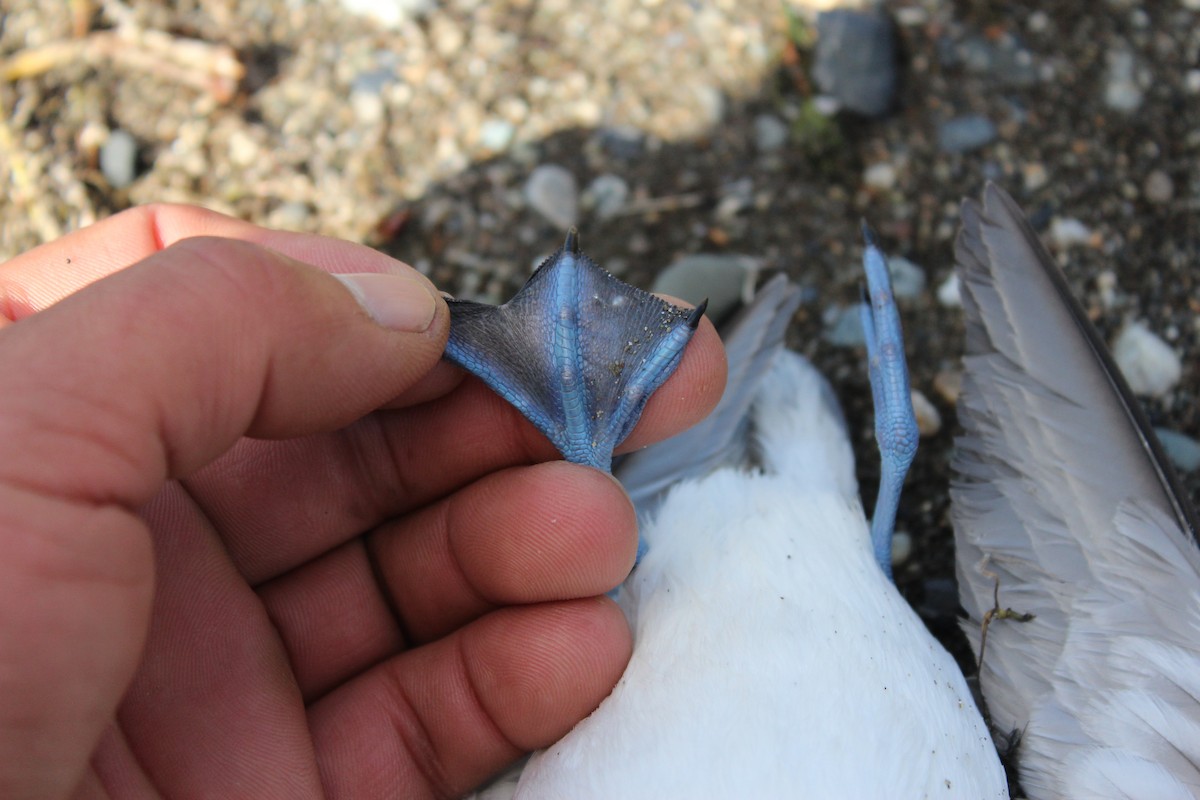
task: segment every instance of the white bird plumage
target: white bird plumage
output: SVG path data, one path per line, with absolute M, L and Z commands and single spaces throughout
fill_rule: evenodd
M 1051 259 L 1013 201 L 994 186 L 987 187 L 982 205 L 966 202 L 957 253 L 967 324 L 967 352 L 959 415 L 965 429 L 954 465 L 958 476 L 952 495 L 960 594 L 970 619 L 963 625 L 977 653 L 981 645 L 981 620 L 992 606 L 997 580 L 1001 605 L 1036 616 L 1031 622 L 993 621 L 988 630 L 981 671 L 981 686 L 997 731 L 1021 733 L 1016 757 L 1022 786 L 1030 798 L 1189 798 L 1200 796 L 1200 553 L 1194 541 L 1195 519 L 1132 396 Z
M 623 587 L 620 600 L 634 629 L 634 654 L 619 684 L 598 709 L 556 744 L 532 757 L 521 775 L 516 797 L 625 798 L 704 797 L 1007 798 L 1007 783 L 989 735 L 956 662 L 931 635 L 875 562 L 853 471 L 853 456 L 837 404 L 825 380 L 805 359 L 781 348 L 782 331 L 796 304 L 782 278 L 764 289 L 765 298 L 741 326 L 755 346 L 732 342 L 731 352 L 745 351 L 730 368 L 742 378 L 717 410 L 717 429 L 750 433 L 759 467 L 724 466 L 673 485 L 642 529 L 650 550 Z M 661 445 L 670 457 L 702 446 L 686 434 Z M 746 454 L 744 443 L 728 450 Z M 747 362 L 759 367 L 744 375 Z

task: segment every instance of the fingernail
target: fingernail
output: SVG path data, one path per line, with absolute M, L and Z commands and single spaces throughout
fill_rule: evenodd
M 347 288 L 359 303 L 376 322 L 385 327 L 404 332 L 423 332 L 429 328 L 436 314 L 437 301 L 432 291 L 425 282 L 409 277 L 377 273 L 359 273 L 335 275 Z

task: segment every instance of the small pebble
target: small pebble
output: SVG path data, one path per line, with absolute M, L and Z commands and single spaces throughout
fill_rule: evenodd
M 944 369 L 935 374 L 933 381 L 933 388 L 941 398 L 952 405 L 956 405 L 961 394 L 963 383 L 963 374 L 961 370 L 955 369 Z
M 1184 77 L 1184 84 L 1185 88 L 1189 93 L 1194 94 L 1200 93 L 1200 69 L 1192 69 L 1187 71 Z
M 720 222 L 728 222 L 734 219 L 753 204 L 754 198 L 754 186 L 753 181 L 749 176 L 727 183 L 720 188 L 721 196 L 714 211 L 714 218 Z
M 1096 286 L 1103 308 L 1111 310 L 1116 305 L 1118 297 L 1117 275 L 1111 270 L 1104 270 L 1096 276 Z
M 1161 397 L 1173 389 L 1181 379 L 1182 365 L 1180 357 L 1169 345 L 1140 322 L 1134 322 L 1127 325 L 1117 337 L 1112 346 L 1113 357 L 1135 394 Z
M 938 301 L 942 306 L 949 308 L 960 308 L 962 305 L 962 301 L 959 277 L 957 271 L 952 271 L 950 274 L 939 286 L 936 293 Z
M 1143 193 L 1149 201 L 1159 204 L 1169 203 L 1174 198 L 1174 185 L 1170 176 L 1162 170 L 1153 170 L 1146 178 L 1143 187 Z
M 889 162 L 878 162 L 864 169 L 863 178 L 864 184 L 873 189 L 884 191 L 892 189 L 896 183 L 897 176 L 895 167 Z
M 754 119 L 754 131 L 756 147 L 762 153 L 778 151 L 788 141 L 789 129 L 787 124 L 778 117 L 771 114 L 761 114 Z
M 1104 103 L 1112 109 L 1126 113 L 1135 111 L 1141 106 L 1144 94 L 1136 79 L 1136 66 L 1133 53 L 1125 50 L 1114 50 L 1109 52 L 1104 91 Z
M 1088 244 L 1092 235 L 1092 231 L 1080 221 L 1074 218 L 1056 217 L 1051 222 L 1049 233 L 1049 241 L 1057 249 L 1064 250 L 1075 246 Z
M 858 304 L 849 306 L 835 306 L 826 310 L 823 315 L 824 329 L 821 336 L 832 345 L 845 347 L 860 346 L 865 343 L 865 339 Z
M 1002 36 L 995 40 L 983 37 L 971 37 L 959 44 L 959 56 L 968 69 L 979 74 L 984 74 L 997 83 L 1006 86 L 1031 86 L 1039 80 L 1039 72 L 1030 53 L 1021 47 L 1017 39 L 1010 36 Z
M 1200 442 L 1190 437 L 1178 432 L 1162 428 L 1155 428 L 1154 430 L 1168 457 L 1179 470 L 1186 472 L 1191 472 L 1200 468 Z
M 350 93 L 349 104 L 358 123 L 364 126 L 369 126 L 381 122 L 384 116 L 385 108 L 383 100 L 378 92 L 355 89 Z
M 974 150 L 991 143 L 997 136 L 997 129 L 989 119 L 980 115 L 967 115 L 948 120 L 940 124 L 937 131 L 938 145 L 943 152 L 952 153 L 962 153 Z
M 1046 12 L 1041 10 L 1037 10 L 1030 14 L 1027 20 L 1027 26 L 1030 31 L 1034 33 L 1042 33 L 1048 30 L 1050 26 L 1050 19 Z
M 942 421 L 940 413 L 928 398 L 919 389 L 911 389 L 911 399 L 918 426 L 919 433 L 921 438 L 927 438 L 935 436 L 941 431 Z
M 556 164 L 544 164 L 534 168 L 524 186 L 524 195 L 530 207 L 561 229 L 566 229 L 577 224 L 579 213 L 579 203 L 578 190 L 575 178 L 566 168 Z
M 888 258 L 894 296 L 898 298 L 913 298 L 918 296 L 924 291 L 926 284 L 926 277 L 924 269 L 918 265 L 900 256 L 893 256 Z
M 507 120 L 493 118 L 484 121 L 479 130 L 479 140 L 482 147 L 491 152 L 500 152 L 506 149 L 513 140 L 515 133 L 515 126 Z
M 120 128 L 111 132 L 99 151 L 99 165 L 104 177 L 113 188 L 119 189 L 127 187 L 133 182 L 136 176 L 137 154 L 137 143 L 133 135 Z
M 911 535 L 904 531 L 895 531 L 892 538 L 891 564 L 894 568 L 906 563 L 911 556 L 913 548 L 913 543 Z
M 406 20 L 416 16 L 429 13 L 437 7 L 437 0 L 339 0 L 341 6 L 351 13 L 372 18 L 387 27 L 396 28 Z
M 1021 171 L 1024 188 L 1028 191 L 1033 192 L 1045 186 L 1048 181 L 1048 176 L 1044 165 L 1039 162 L 1032 162 L 1021 165 Z
M 231 162 L 242 167 L 248 167 L 257 162 L 260 157 L 259 147 L 252 137 L 246 132 L 242 130 L 235 130 L 228 140 L 228 155 Z
M 605 173 L 594 178 L 585 191 L 584 202 L 591 207 L 599 218 L 606 220 L 616 216 L 624 207 L 630 192 L 629 186 L 625 180 L 617 175 L 610 173 Z
M 271 211 L 267 218 L 267 224 L 272 228 L 295 231 L 304 231 L 311 214 L 311 210 L 307 204 L 299 201 L 283 203 Z

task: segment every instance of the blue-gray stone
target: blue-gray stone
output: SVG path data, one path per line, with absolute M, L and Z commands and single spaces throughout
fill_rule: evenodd
M 754 125 L 755 145 L 760 152 L 772 152 L 780 149 L 788 141 L 789 131 L 787 124 L 777 116 L 770 114 L 761 114 L 755 118 Z
M 861 11 L 838 9 L 820 14 L 817 23 L 818 34 L 812 75 L 821 91 L 835 98 L 842 108 L 866 116 L 882 116 L 892 108 L 897 84 L 896 62 L 897 56 L 895 33 L 891 18 L 883 11 Z
M 715 321 L 721 321 L 751 294 L 761 263 L 759 259 L 743 255 L 717 254 L 690 254 L 679 259 L 662 271 L 654 282 L 653 291 L 679 298 L 694 305 L 708 299 L 708 316 Z
M 821 337 L 830 344 L 841 347 L 857 347 L 865 344 L 865 333 L 862 326 L 860 307 L 855 305 L 828 308 L 822 317 L 825 324 Z
M 1200 466 L 1200 442 L 1186 435 L 1164 428 L 1155 428 L 1154 430 L 1168 457 L 1177 468 L 1185 472 L 1196 471 Z
M 997 129 L 991 121 L 982 115 L 967 115 L 948 120 L 940 124 L 937 131 L 938 145 L 943 152 L 954 153 L 962 153 L 977 149 L 991 143 L 997 136 Z
M 599 131 L 598 137 L 601 148 L 610 156 L 623 159 L 633 159 L 641 156 L 645 148 L 645 138 L 643 133 L 639 130 L 630 126 L 606 127 Z
M 543 164 L 534 169 L 525 183 L 524 192 L 526 200 L 531 207 L 564 231 L 578 223 L 578 188 L 573 174 L 564 167 L 556 164 Z
M 627 182 L 619 176 L 611 173 L 604 173 L 594 178 L 587 188 L 586 193 L 591 202 L 595 214 L 601 219 L 609 219 L 620 213 L 624 208 L 630 192 Z
M 911 298 L 919 296 L 924 290 L 926 285 L 926 274 L 922 267 L 902 257 L 892 256 L 888 260 L 891 275 L 893 295 L 898 298 Z

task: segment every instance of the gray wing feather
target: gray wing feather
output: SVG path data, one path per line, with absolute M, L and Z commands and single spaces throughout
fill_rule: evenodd
M 1193 739 L 1200 730 L 1200 680 L 1179 667 L 1200 656 L 1200 554 L 1195 545 L 1195 515 L 1165 460 L 1141 410 L 1058 269 L 1011 198 L 989 184 L 982 206 L 966 200 L 956 252 L 967 327 L 964 383 L 958 413 L 966 433 L 957 441 L 951 496 L 961 600 L 969 616 L 964 628 L 978 654 L 982 617 L 993 605 L 993 589 L 998 579 L 1000 605 L 1037 616 L 1031 623 L 992 622 L 980 675 L 984 694 L 997 728 L 1026 732 L 1019 755 L 1023 786 L 1031 797 L 1057 797 L 1101 774 L 1111 787 L 1106 796 L 1126 796 L 1110 777 L 1153 768 L 1189 787 L 1200 781 L 1200 744 L 1176 742 L 1179 732 L 1151 723 L 1145 711 L 1171 698 L 1187 718 L 1183 727 Z M 1124 726 L 1115 721 L 1124 714 L 1141 721 Z
M 801 289 L 779 274 L 760 289 L 751 305 L 744 309 L 723 331 L 728 367 L 726 389 L 716 408 L 705 420 L 683 433 L 623 459 L 614 470 L 633 500 L 640 517 L 653 511 L 666 489 L 679 480 L 704 475 L 726 464 L 745 464 L 748 460 L 749 434 L 749 413 L 760 383 L 776 353 L 783 348 L 787 327 L 802 298 Z

